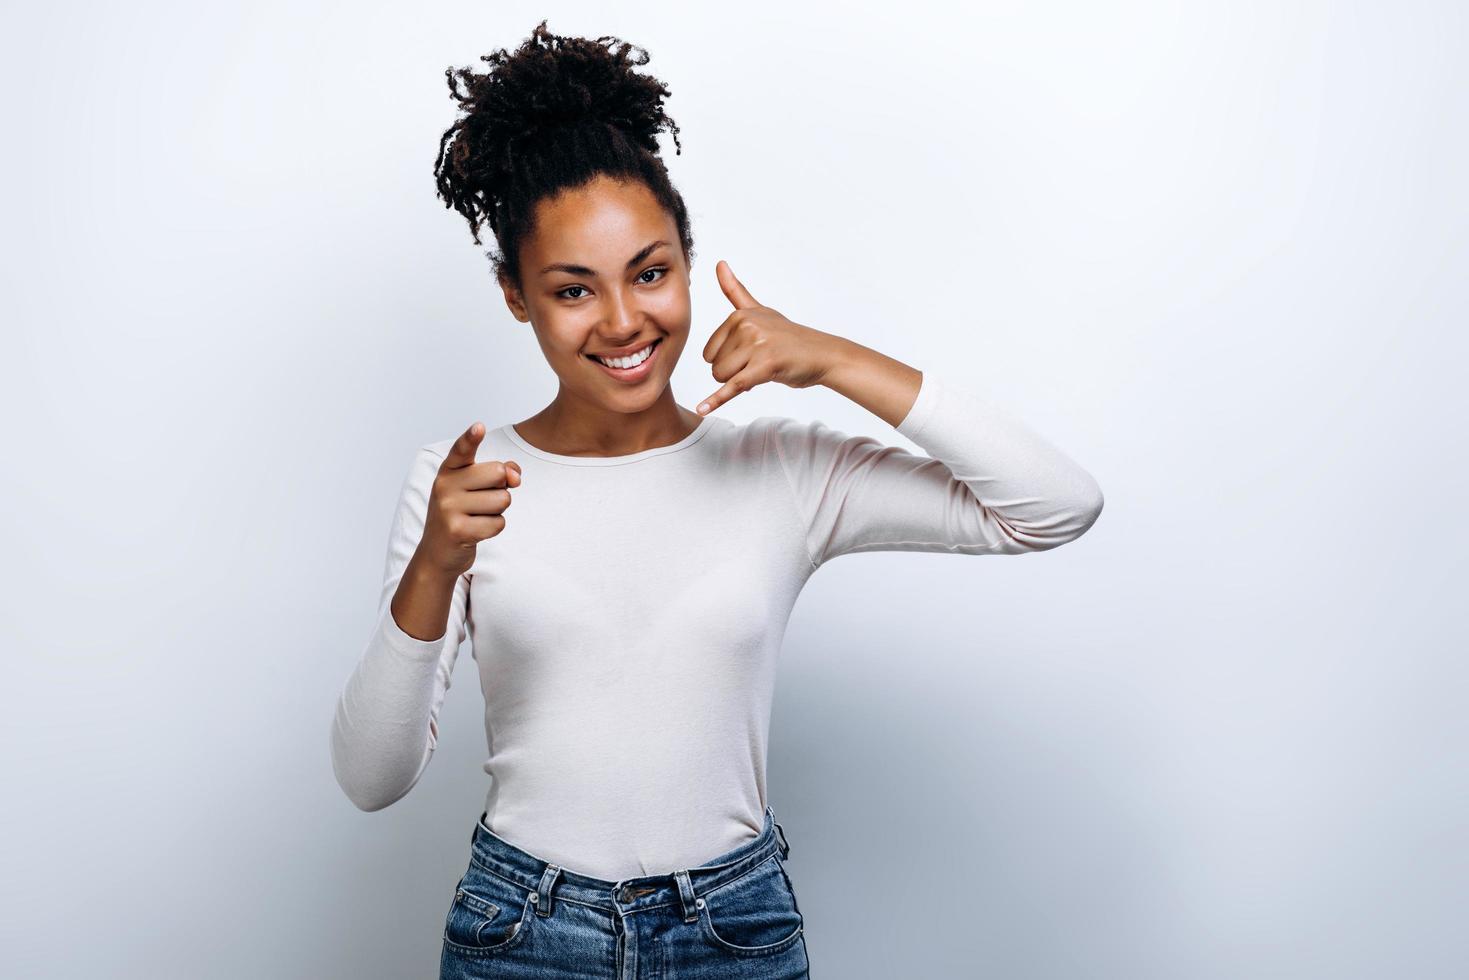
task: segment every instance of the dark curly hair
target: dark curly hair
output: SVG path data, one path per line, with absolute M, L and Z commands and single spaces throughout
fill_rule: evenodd
M 693 242 L 687 210 L 659 155 L 658 132 L 667 127 L 681 155 L 677 126 L 661 106 L 670 91 L 659 79 L 632 70 L 650 60 L 647 52 L 615 37 L 583 38 L 558 36 L 547 31 L 544 19 L 515 53 L 502 49 L 480 57 L 491 67 L 485 74 L 474 74 L 469 67 L 445 70 L 450 90 L 464 114 L 442 135 L 435 171 L 439 197 L 466 217 L 477 246 L 482 222 L 489 224 L 501 253 L 488 252 L 495 277 L 521 288 L 520 246 L 533 229 L 535 204 L 565 189 L 581 187 L 600 174 L 621 180 L 641 180 L 675 219 L 686 261 L 693 262 Z

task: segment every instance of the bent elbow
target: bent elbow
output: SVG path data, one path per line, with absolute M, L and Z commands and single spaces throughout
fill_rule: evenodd
M 353 785 L 339 779 L 338 783 L 347 799 L 358 809 L 364 812 L 373 812 L 381 809 L 386 805 L 371 794 Z
M 350 801 L 360 810 L 364 812 L 374 812 L 384 809 L 401 798 L 401 795 L 386 795 L 368 792 L 345 790 Z
M 1015 554 L 1049 551 L 1076 540 L 1086 533 L 1096 522 L 1104 506 L 1104 500 L 1099 487 L 1084 496 L 1079 496 L 1053 513 L 1045 521 L 1000 523 L 1009 540 L 1009 552 Z
M 1081 508 L 1081 525 L 1075 536 L 1079 537 L 1091 528 L 1096 522 L 1100 516 L 1104 507 L 1105 501 L 1103 494 L 1099 486 L 1094 483 L 1094 489 Z
M 336 777 L 338 785 L 346 796 L 356 808 L 364 812 L 375 812 L 386 808 L 405 796 L 408 790 L 385 786 L 379 782 L 354 778 L 347 774 L 339 772 Z
M 1105 501 L 1100 485 L 1090 473 L 1083 471 L 1077 474 L 1076 485 L 1062 498 L 1063 504 L 1057 510 L 1050 532 L 1056 539 L 1055 545 L 1068 543 L 1081 537 L 1096 523 L 1103 509 Z
M 343 747 L 334 730 L 330 743 L 330 757 L 335 780 L 344 794 L 355 807 L 364 812 L 374 812 L 386 808 L 405 796 L 412 785 L 400 787 L 386 783 L 375 767 L 360 760 L 353 760 Z
M 1093 490 L 1085 495 L 1077 498 L 1065 512 L 1064 520 L 1060 524 L 1061 532 L 1055 542 L 1057 546 L 1075 541 L 1086 533 L 1097 522 L 1104 506 L 1104 499 L 1100 488 L 1093 484 Z

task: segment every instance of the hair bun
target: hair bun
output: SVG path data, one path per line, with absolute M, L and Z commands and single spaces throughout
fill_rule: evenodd
M 515 142 L 540 141 L 570 129 L 598 124 L 618 127 L 633 141 L 656 155 L 659 151 L 657 132 L 669 126 L 677 146 L 677 129 L 663 112 L 663 100 L 672 93 L 659 79 L 633 72 L 630 66 L 647 64 L 648 51 L 609 35 L 593 39 L 560 36 L 548 31 L 544 19 L 515 53 L 503 49 L 480 57 L 492 67 L 487 75 L 475 75 L 468 69 L 448 70 L 451 91 L 467 111 L 500 132 L 515 135 Z M 461 95 L 455 82 L 463 83 L 468 91 Z
M 448 86 L 462 113 L 442 135 L 433 169 L 440 199 L 464 216 L 478 245 L 481 226 L 487 222 L 503 252 L 490 256 L 498 279 L 520 284 L 519 248 L 535 226 L 537 202 L 572 188 L 583 188 L 597 175 L 644 184 L 675 221 L 684 255 L 692 263 L 693 241 L 687 207 L 672 183 L 659 152 L 658 133 L 666 128 L 678 149 L 678 127 L 662 108 L 671 91 L 659 79 L 633 70 L 649 61 L 647 51 L 614 37 L 561 37 L 548 31 L 544 19 L 514 52 L 500 49 L 479 58 L 489 66 L 482 74 L 467 67 L 446 69 Z

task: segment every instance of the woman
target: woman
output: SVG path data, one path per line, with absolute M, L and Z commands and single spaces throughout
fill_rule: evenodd
M 330 738 L 335 777 L 357 807 L 375 811 L 405 796 L 427 767 L 460 642 L 469 634 L 486 704 L 488 795 L 444 926 L 442 977 L 807 977 L 802 919 L 785 865 L 789 849 L 766 797 L 766 745 L 776 664 L 785 623 L 808 576 L 836 555 L 879 550 L 1013 555 L 1046 550 L 1079 537 L 1098 517 L 1103 499 L 1093 477 L 1053 446 L 977 394 L 836 335 L 795 323 L 758 301 L 722 262 L 716 277 L 734 309 L 698 351 L 712 371 L 711 395 L 692 412 L 675 402 L 669 378 L 689 339 L 692 242 L 687 211 L 658 156 L 657 132 L 678 129 L 662 111 L 663 84 L 633 71 L 632 45 L 550 35 L 543 21 L 519 50 L 485 56 L 490 72 L 449 71 L 451 92 L 466 113 L 444 136 L 436 169 L 441 196 L 468 218 L 475 241 L 487 220 L 502 250 L 492 261 L 509 310 L 530 328 L 561 385 L 552 403 L 527 419 L 487 431 L 481 424 L 420 449 L 407 475 L 392 525 L 378 625 L 339 701 Z M 709 413 L 752 387 L 771 380 L 799 388 L 823 385 L 853 399 L 925 449 L 928 458 L 812 422 L 768 415 L 743 425 Z

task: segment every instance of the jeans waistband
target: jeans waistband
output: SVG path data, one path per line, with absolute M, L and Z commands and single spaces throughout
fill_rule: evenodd
M 680 869 L 672 872 L 610 881 L 572 871 L 542 859 L 496 835 L 485 823 L 483 811 L 471 835 L 471 858 L 485 870 L 529 891 L 540 915 L 550 915 L 554 899 L 559 897 L 620 914 L 678 903 L 687 922 L 697 918 L 695 902 L 699 896 L 742 875 L 778 852 L 783 860 L 790 853 L 783 829 L 775 820 L 773 807 L 766 805 L 762 830 L 755 838 L 696 867 Z

